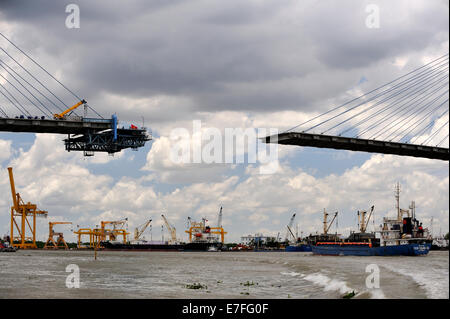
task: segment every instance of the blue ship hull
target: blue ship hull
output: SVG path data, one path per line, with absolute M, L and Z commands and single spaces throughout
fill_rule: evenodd
M 431 244 L 405 244 L 403 245 L 393 245 L 389 246 L 373 247 L 353 245 L 347 245 L 343 246 L 337 245 L 323 245 L 311 246 L 313 254 L 320 255 L 347 256 L 412 256 L 427 255 L 431 247 Z
M 290 246 L 286 246 L 285 251 L 288 252 L 311 252 L 312 250 L 310 245 L 306 245 L 300 244 L 302 245 L 297 245 L 293 246 L 289 245 Z

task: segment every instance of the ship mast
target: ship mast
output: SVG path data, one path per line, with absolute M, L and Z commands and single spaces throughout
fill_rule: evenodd
M 323 222 L 324 226 L 323 231 L 324 229 L 324 234 L 327 234 L 328 229 L 327 225 L 327 221 L 328 213 L 327 214 L 326 209 L 324 209 L 324 220 Z

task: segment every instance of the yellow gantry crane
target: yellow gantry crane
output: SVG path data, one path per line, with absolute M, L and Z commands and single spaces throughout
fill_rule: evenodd
M 64 119 L 69 112 L 71 112 L 77 108 L 81 105 L 88 103 L 83 99 L 71 107 L 59 114 L 54 114 L 54 118 L 57 119 Z
M 61 248 L 68 249 L 68 246 L 64 239 L 63 233 L 62 232 L 58 232 L 58 233 L 53 230 L 54 225 L 65 224 L 72 224 L 72 222 L 49 222 L 49 237 L 45 245 L 44 244 L 44 249 L 48 249 L 51 248 L 56 249 Z M 54 240 L 54 236 L 58 236 L 58 237 L 57 241 Z
M 127 221 L 128 220 L 126 217 L 125 219 L 117 221 L 101 221 L 101 227 L 100 231 L 101 231 L 100 241 L 105 241 L 107 236 L 108 236 L 111 241 L 115 240 L 117 236 L 122 235 L 123 237 L 123 243 L 127 243 L 127 237 L 125 237 L 129 234 L 126 230 L 122 228 Z M 106 225 L 113 225 L 113 229 L 112 230 L 108 229 L 105 228 Z M 116 227 L 120 227 L 117 230 Z
M 47 211 L 42 211 L 37 209 L 37 205 L 24 202 L 19 193 L 16 193 L 14 180 L 12 167 L 8 167 L 12 198 L 13 200 L 13 205 L 11 208 L 11 219 L 10 244 L 11 246 L 23 249 L 32 248 L 37 248 L 36 241 L 36 217 L 47 217 L 48 213 Z M 27 228 L 32 233 L 27 236 Z M 19 235 L 15 237 L 15 229 Z M 30 219 L 32 219 L 32 224 L 30 224 Z
M 201 222 L 196 222 L 192 221 L 190 217 L 188 217 L 188 225 L 189 229 L 185 231 L 185 232 L 189 234 L 189 242 L 193 242 L 192 241 L 193 236 L 195 236 L 203 234 L 213 234 L 220 235 L 220 239 L 221 243 L 224 243 L 224 237 L 227 232 L 225 232 L 222 226 L 222 207 L 220 207 L 220 209 L 218 217 L 217 227 L 212 227 L 206 226 L 206 220 L 204 217 Z

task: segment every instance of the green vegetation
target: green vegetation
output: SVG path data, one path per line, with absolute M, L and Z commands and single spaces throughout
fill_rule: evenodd
M 251 281 L 248 281 L 244 283 L 240 283 L 240 285 L 247 286 L 251 286 L 258 285 L 258 283 L 254 283 L 253 281 L 249 282 Z
M 341 298 L 345 299 L 349 299 L 353 298 L 356 294 L 355 291 L 351 291 L 353 292 L 348 292 L 347 294 L 343 295 L 343 297 Z
M 185 285 L 185 288 L 190 289 L 205 289 L 209 288 L 207 286 L 200 283 L 192 283 L 194 284 L 189 284 Z
M 449 240 L 449 233 L 447 233 L 444 238 L 447 240 Z

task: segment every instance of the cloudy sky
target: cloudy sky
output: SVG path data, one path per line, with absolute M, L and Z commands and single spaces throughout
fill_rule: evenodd
M 401 206 L 405 208 L 415 199 L 418 215 L 428 227 L 432 217 L 435 234 L 449 231 L 449 162 L 404 157 L 288 146 L 279 147 L 280 166 L 275 174 L 261 175 L 258 164 L 197 164 L 179 165 L 170 160 L 170 151 L 173 145 L 170 135 L 176 127 L 192 131 L 193 120 L 201 120 L 203 127 L 226 128 L 274 128 L 284 130 L 340 104 L 359 92 L 366 92 L 449 52 L 448 1 L 437 0 L 429 1 L 297 1 L 293 0 L 169 1 L 36 1 L 2 0 L 0 4 L 0 31 L 36 60 L 106 118 L 115 112 L 122 123 L 144 124 L 153 131 L 153 141 L 137 152 L 126 150 L 112 157 L 102 154 L 84 159 L 81 153 L 65 151 L 61 135 L 0 133 L 0 234 L 8 233 L 11 198 L 6 167 L 13 166 L 18 191 L 26 201 L 32 201 L 49 212 L 49 220 L 72 222 L 83 227 L 98 225 L 100 221 L 129 217 L 129 231 L 149 218 L 154 218 L 152 239 L 161 239 L 160 214 L 164 213 L 176 227 L 179 237 L 186 240 L 185 230 L 187 216 L 197 219 L 205 217 L 215 224 L 219 207 L 223 206 L 223 224 L 228 232 L 227 241 L 238 241 L 242 235 L 258 232 L 284 236 L 289 218 L 295 211 L 299 230 L 309 234 L 321 229 L 321 213 L 325 207 L 330 212 L 339 211 L 338 231 L 345 234 L 356 227 L 356 211 L 375 205 L 375 216 L 377 223 L 385 215 L 394 213 L 394 186 L 397 181 L 402 185 Z M 80 28 L 66 28 L 66 5 L 77 4 L 80 10 Z M 379 9 L 379 28 L 367 28 L 368 4 L 376 4 Z M 53 89 L 70 105 L 77 102 L 56 84 Z M 48 220 L 40 220 L 38 239 L 46 239 Z M 66 237 L 73 240 L 69 227 L 65 227 Z M 0 40 L 0 46 L 13 50 L 5 41 Z M 6 101 L 1 100 L 0 105 L 7 108 Z

